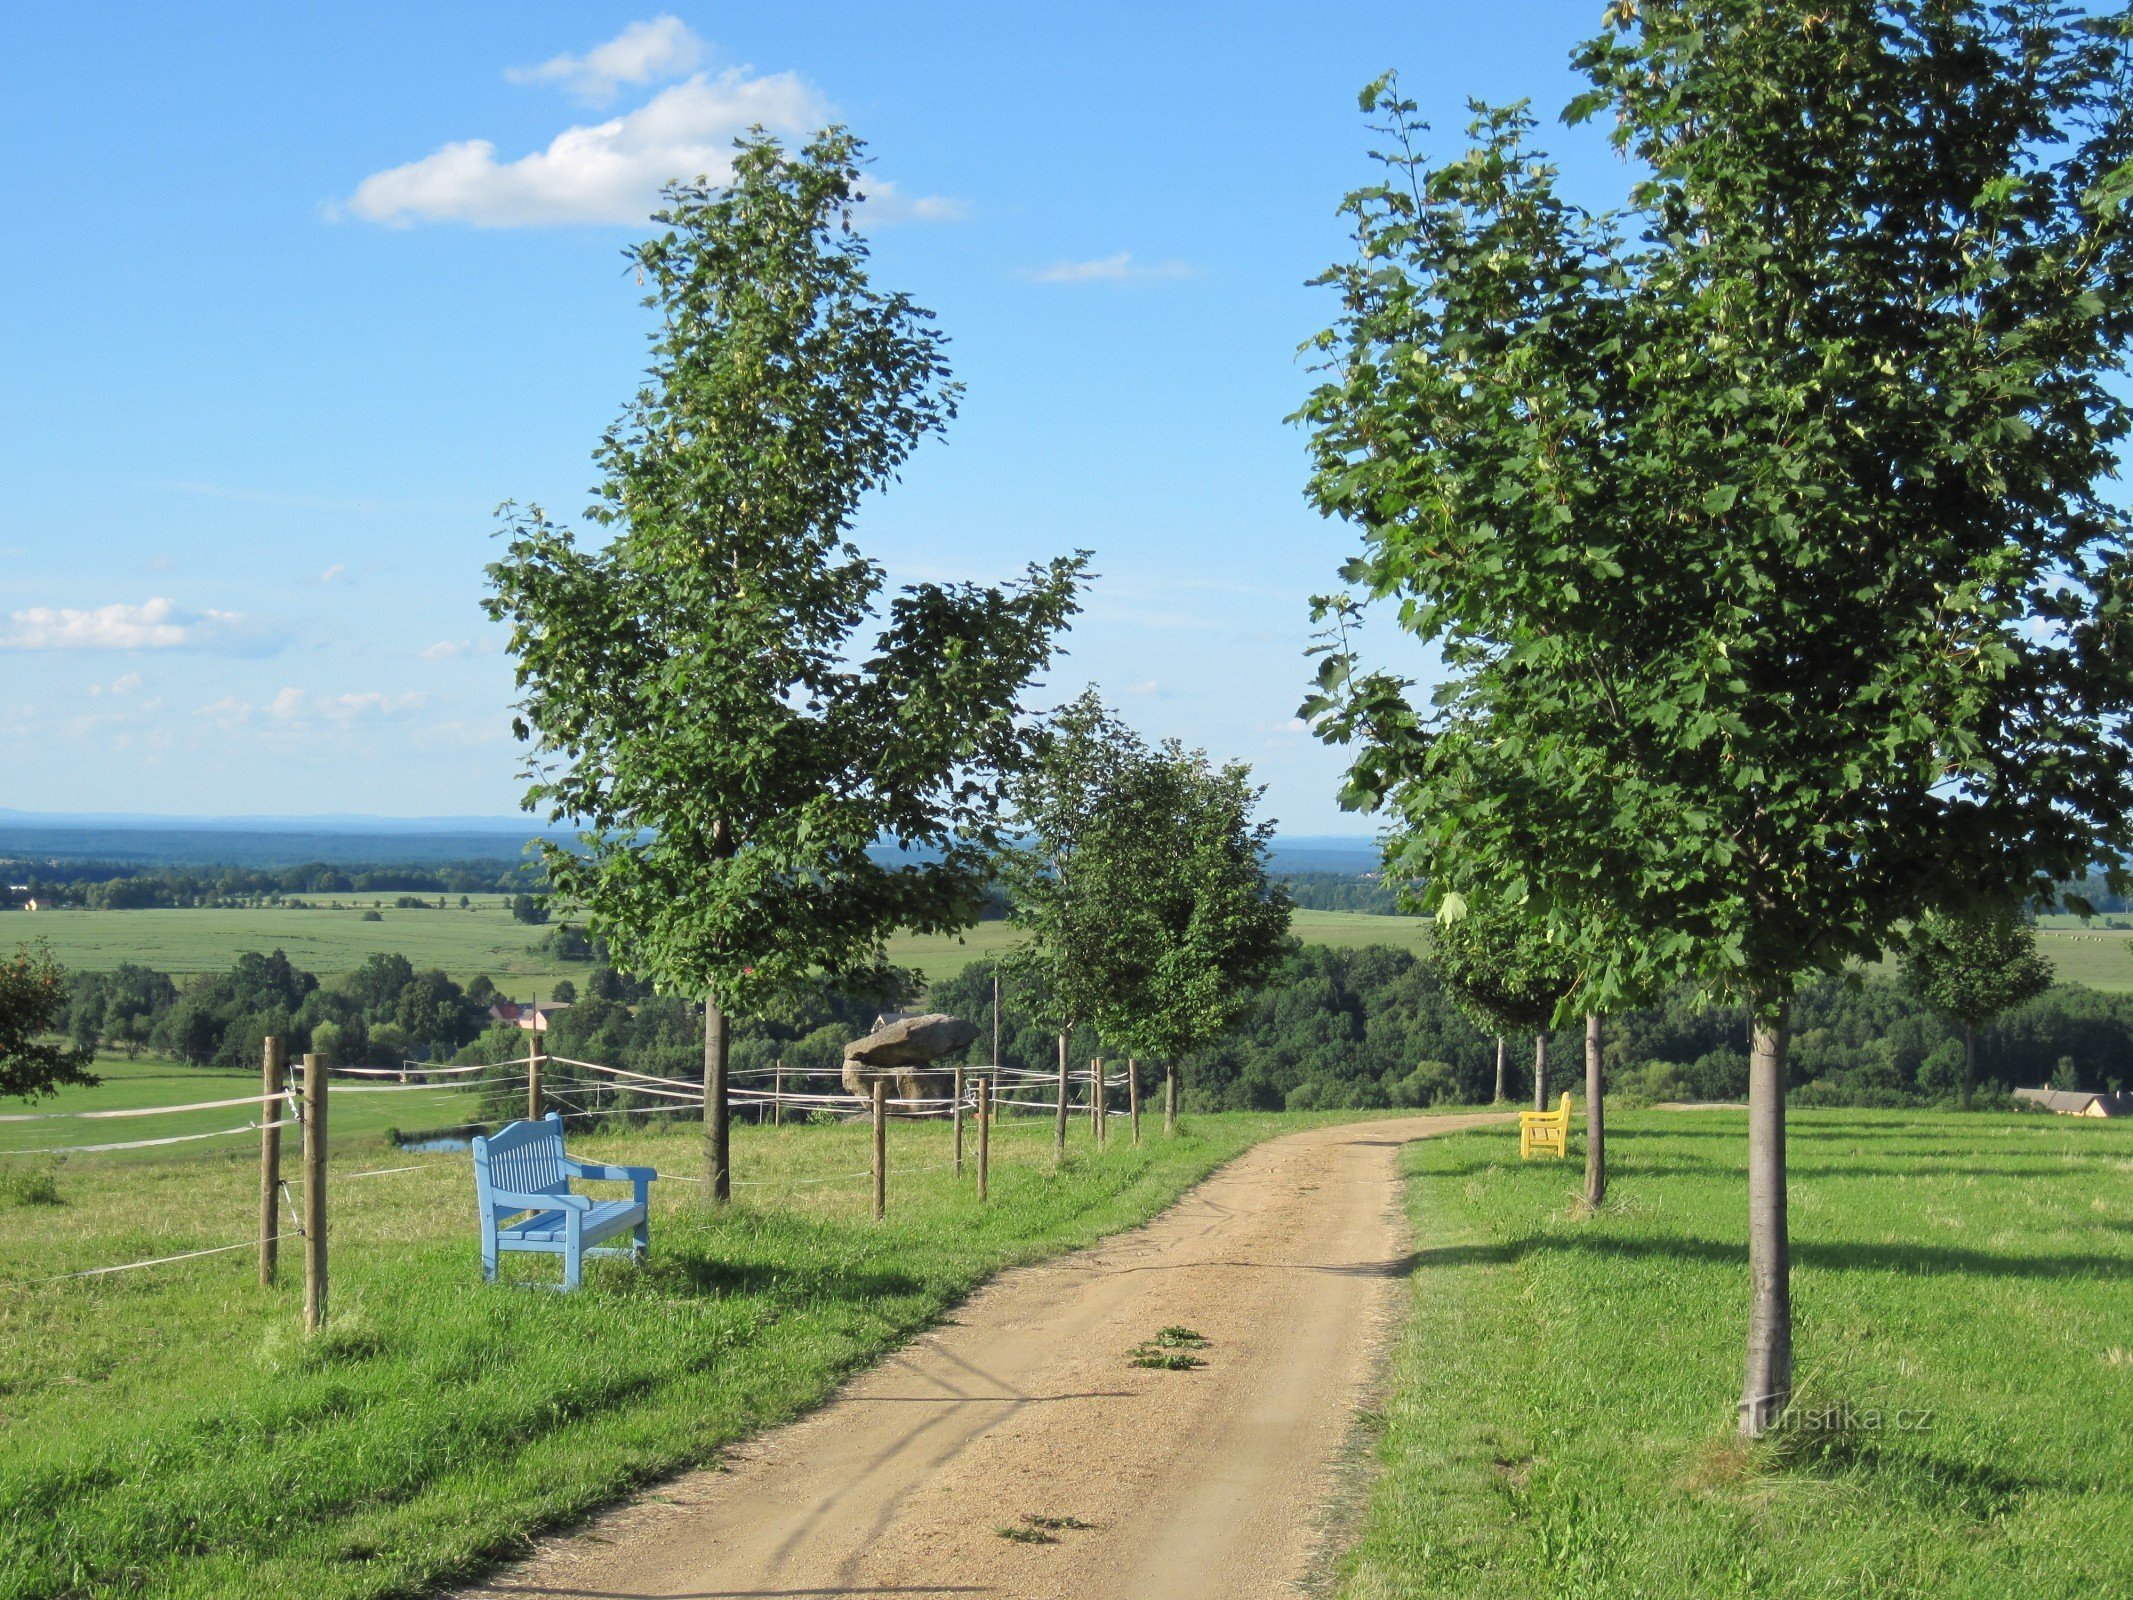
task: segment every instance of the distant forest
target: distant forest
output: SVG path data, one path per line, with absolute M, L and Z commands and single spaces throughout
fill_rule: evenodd
M 357 971 L 323 982 L 277 953 L 244 955 L 229 972 L 179 982 L 140 966 L 74 974 L 71 1031 L 79 1042 L 155 1052 L 193 1063 L 250 1067 L 268 1033 L 350 1064 L 396 1065 L 407 1060 L 508 1061 L 524 1057 L 530 1041 L 515 1026 L 491 1020 L 495 984 L 478 977 L 463 987 L 441 971 L 418 971 L 400 955 L 375 954 Z M 1493 1084 L 1494 1041 L 1467 1020 L 1426 965 L 1402 949 L 1302 947 L 1293 954 L 1230 1039 L 1180 1064 L 1186 1107 L 1206 1110 L 1406 1107 L 1487 1100 Z M 1793 1102 L 1804 1105 L 1904 1106 L 1949 1103 L 1961 1079 L 1960 1031 L 1885 979 L 1810 984 L 1796 1003 Z M 1980 1033 L 1982 1075 L 1989 1083 L 2103 1089 L 2133 1084 L 2133 998 L 2064 984 Z M 1748 1064 L 1744 1014 L 1685 996 L 1606 1020 L 1604 1061 L 1612 1093 L 1647 1099 L 1732 1099 L 1744 1094 Z M 661 995 L 604 965 L 592 965 L 543 1040 L 549 1052 L 693 1081 L 701 1067 L 701 1011 L 693 1000 Z M 743 1074 L 784 1061 L 789 1071 L 834 1074 L 846 1043 L 869 1029 L 881 1001 L 824 990 L 738 1027 L 731 1064 Z M 999 1035 L 1002 1063 L 1045 1073 L 1056 1065 L 1056 1038 L 1038 1019 L 1040 997 L 1005 978 Z M 975 1021 L 980 1033 L 966 1057 L 975 1066 L 992 1059 L 992 965 L 980 962 L 933 984 L 924 1004 Z M 1574 1088 L 1582 1079 L 1582 1033 L 1551 1039 L 1556 1084 Z M 1531 1038 L 1510 1041 L 1511 1095 L 1530 1097 Z M 1121 1053 L 1083 1028 L 1068 1045 L 1074 1062 Z

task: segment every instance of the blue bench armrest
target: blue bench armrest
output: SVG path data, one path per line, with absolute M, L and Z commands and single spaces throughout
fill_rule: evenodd
M 565 1193 L 520 1192 L 491 1189 L 488 1197 L 493 1208 L 507 1212 L 522 1210 L 573 1210 L 582 1212 L 591 1210 L 595 1202 L 588 1197 Z

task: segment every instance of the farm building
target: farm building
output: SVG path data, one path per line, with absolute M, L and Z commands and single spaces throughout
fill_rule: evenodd
M 2031 1102 L 2061 1115 L 2093 1117 L 2133 1117 L 2133 1094 L 2096 1091 L 2074 1091 L 2043 1088 L 2018 1088 L 2013 1091 L 2015 1099 Z

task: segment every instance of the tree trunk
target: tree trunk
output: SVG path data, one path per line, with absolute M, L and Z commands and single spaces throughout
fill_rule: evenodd
M 1498 1034 L 1495 1040 L 1496 1049 L 1495 1068 L 1494 1103 L 1502 1103 L 1507 1099 L 1507 1041 L 1504 1035 Z
M 1177 1078 L 1175 1060 L 1165 1060 L 1165 1136 L 1174 1136 L 1177 1131 Z
M 703 1062 L 704 1134 L 707 1189 L 714 1205 L 724 1205 L 730 1200 L 730 1111 L 727 1094 L 730 1035 L 727 1016 L 713 995 L 707 995 L 704 1006 L 704 1051 Z
M 1965 1021 L 1964 1028 L 1965 1062 L 1961 1093 L 1961 1106 L 1966 1110 L 1971 1108 L 1977 1075 L 1977 1052 L 1975 1027 L 1970 1023 Z
M 1585 1148 L 1586 1163 L 1584 1199 L 1587 1206 L 1596 1209 L 1603 1203 L 1606 1187 L 1606 1172 L 1604 1134 L 1604 1090 L 1601 1061 L 1601 1019 L 1598 1013 L 1588 1013 L 1586 1018 L 1585 1057 L 1588 1106 Z
M 1057 1095 L 1055 1129 L 1055 1165 L 1062 1164 L 1065 1158 L 1068 1116 L 1069 1084 L 1068 1051 L 1069 1032 L 1062 1032 L 1058 1037 Z
M 1536 1033 L 1535 1040 L 1534 1095 L 1534 1109 L 1544 1111 L 1548 1109 L 1547 1100 L 1547 1034 L 1544 1030 Z
M 1792 1358 L 1785 1140 L 1785 1078 L 1789 1031 L 1789 1000 L 1759 1012 L 1750 1063 L 1748 1185 L 1751 1303 L 1739 1427 L 1744 1438 L 1754 1439 L 1769 1430 L 1790 1402 Z

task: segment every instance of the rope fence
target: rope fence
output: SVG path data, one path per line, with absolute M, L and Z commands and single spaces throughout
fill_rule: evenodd
M 256 1249 L 262 1285 L 275 1282 L 282 1236 L 304 1241 L 304 1326 L 313 1331 L 325 1322 L 327 1275 L 327 1105 L 345 1095 L 416 1095 L 409 1108 L 488 1111 L 497 1097 L 524 1097 L 528 1117 L 550 1103 L 572 1121 L 702 1113 L 706 1096 L 699 1082 L 544 1053 L 536 1041 L 525 1058 L 475 1064 L 404 1061 L 399 1067 L 332 1067 L 315 1055 L 288 1062 L 278 1038 L 265 1041 L 261 1092 L 171 1105 L 0 1115 L 0 1125 L 184 1116 L 243 1107 L 260 1108 L 260 1115 L 235 1126 L 136 1139 L 0 1150 L 0 1162 L 15 1156 L 72 1156 L 164 1148 L 261 1135 L 259 1228 L 253 1237 L 150 1257 L 12 1281 L 12 1287 L 90 1280 Z M 989 1133 L 1048 1129 L 1058 1101 L 1016 1097 L 1058 1087 L 1058 1073 L 984 1065 L 956 1068 L 960 1094 L 890 1098 L 886 1079 L 876 1077 L 871 1095 L 806 1089 L 808 1080 L 836 1076 L 836 1069 L 778 1066 L 733 1072 L 726 1101 L 732 1111 L 797 1112 L 873 1122 L 874 1164 L 866 1169 L 809 1176 L 728 1179 L 734 1189 L 793 1191 L 874 1180 L 874 1217 L 884 1218 L 888 1163 L 884 1132 L 889 1121 L 954 1121 L 955 1159 L 896 1168 L 899 1177 L 964 1169 L 965 1119 L 976 1112 L 979 1202 L 984 1198 Z M 437 1159 L 331 1174 L 335 1183 L 465 1170 L 460 1160 Z M 282 1129 L 302 1131 L 302 1203 L 281 1175 Z M 1099 1086 L 1077 1111 L 1128 1115 L 1104 1105 L 1116 1075 L 1092 1070 L 1067 1074 L 1068 1084 Z M 503 1126 L 493 1117 L 457 1117 L 439 1138 Z M 544 1067 L 596 1075 L 544 1080 Z M 665 1172 L 666 1180 L 701 1187 L 706 1178 Z

